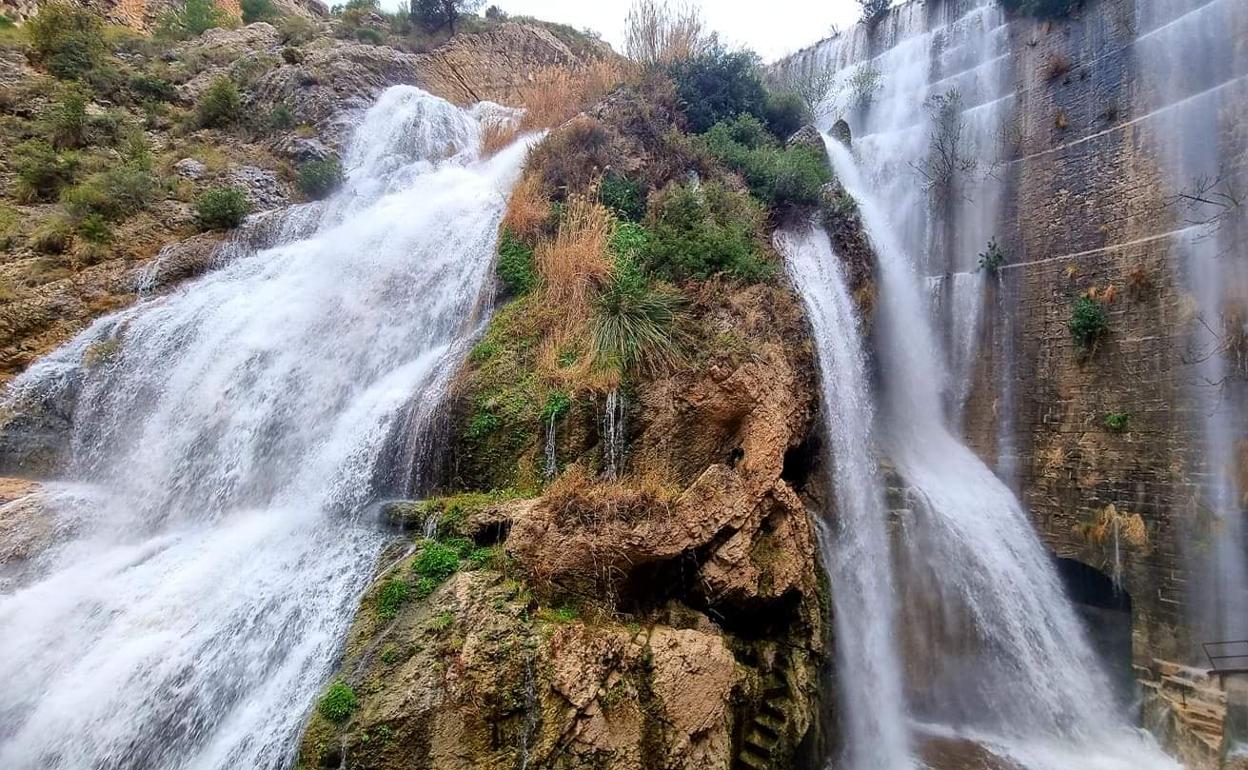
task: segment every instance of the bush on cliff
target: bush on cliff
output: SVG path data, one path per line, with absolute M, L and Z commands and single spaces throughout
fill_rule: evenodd
M 513 296 L 522 296 L 534 290 L 538 283 L 534 259 L 533 249 L 522 242 L 508 229 L 504 229 L 500 238 L 498 259 L 496 267 L 496 271 L 507 292 Z
M 23 143 L 14 149 L 13 156 L 16 172 L 15 196 L 22 202 L 46 201 L 55 199 L 62 189 L 73 182 L 80 165 L 79 154 L 72 152 L 58 152 L 46 141 L 34 139 Z
M 297 178 L 297 185 L 302 193 L 311 200 L 321 200 L 327 197 L 340 187 L 344 179 L 343 171 L 340 163 L 335 160 L 325 160 L 323 161 L 312 161 L 302 164 L 299 168 Z
M 241 0 L 240 4 L 242 19 L 245 24 L 249 24 L 260 21 L 273 21 L 280 15 L 271 0 Z
M 202 230 L 227 229 L 237 227 L 246 217 L 250 210 L 250 205 L 242 189 L 231 187 L 209 189 L 199 197 L 196 203 L 198 221 Z
M 200 97 L 197 106 L 197 120 L 200 127 L 222 127 L 235 123 L 242 115 L 242 100 L 237 86 L 231 78 L 222 76 L 214 80 Z
M 77 79 L 87 74 L 102 61 L 107 52 L 101 18 L 90 11 L 66 2 L 54 2 L 41 5 L 36 16 L 25 25 L 36 59 L 54 75 L 64 79 Z
M 638 365 L 651 369 L 661 369 L 674 364 L 680 356 L 678 320 L 685 302 L 680 295 L 665 286 L 652 286 L 631 256 L 618 256 L 609 281 L 599 297 L 595 308 L 593 338 L 596 362 L 601 366 L 626 370 Z
M 775 266 L 763 257 L 756 239 L 764 218 L 757 205 L 747 195 L 732 190 L 715 181 L 696 185 L 684 183 L 670 185 L 658 197 L 648 225 L 652 237 L 648 246 L 640 256 L 642 267 L 657 275 L 678 283 L 691 278 L 705 279 L 720 273 L 747 282 L 765 280 L 774 274 Z
M 358 700 L 352 688 L 344 682 L 338 681 L 330 686 L 322 697 L 318 705 L 318 711 L 323 717 L 332 722 L 338 724 L 345 722 L 358 707 Z
M 749 115 L 740 115 L 734 119 L 717 123 L 702 138 L 710 154 L 730 168 L 741 173 L 753 193 L 766 204 L 777 208 L 794 205 L 818 205 L 820 198 L 820 188 L 832 178 L 826 160 L 818 150 L 803 145 L 781 148 L 758 119 Z
M 185 40 L 196 37 L 213 28 L 231 26 L 237 22 L 229 13 L 218 7 L 214 0 L 185 0 L 182 6 L 163 15 L 158 23 L 157 35 L 166 39 Z
M 1108 318 L 1104 305 L 1099 301 L 1089 296 L 1081 296 L 1075 300 L 1068 325 L 1077 350 L 1081 352 L 1088 352 L 1100 338 L 1108 328 Z
M 669 68 L 683 110 L 688 120 L 690 130 L 700 134 L 720 121 L 733 118 L 743 113 L 759 116 L 764 114 L 767 96 L 759 71 L 759 59 L 750 51 L 729 51 L 720 47 L 696 57 L 678 62 Z
M 1044 18 L 1067 18 L 1083 6 L 1085 0 L 1000 0 L 1001 4 L 1006 10 L 1022 15 Z

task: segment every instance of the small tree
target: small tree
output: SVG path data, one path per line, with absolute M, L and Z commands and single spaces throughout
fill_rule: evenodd
M 271 0 L 241 0 L 241 7 L 242 19 L 244 23 L 249 24 L 260 21 L 266 21 L 274 19 L 279 15 Z
M 879 20 L 888 10 L 891 6 L 892 0 L 858 0 L 862 11 L 861 21 L 869 25 Z
M 481 5 L 483 0 L 411 0 L 411 14 L 412 20 L 431 32 L 439 30 L 445 27 L 449 27 L 450 33 L 455 35 L 455 23 L 460 15 L 474 12 Z
M 181 40 L 197 37 L 210 29 L 229 25 L 232 19 L 227 12 L 219 8 L 213 0 L 185 0 L 183 6 L 162 16 L 157 33 L 164 37 Z

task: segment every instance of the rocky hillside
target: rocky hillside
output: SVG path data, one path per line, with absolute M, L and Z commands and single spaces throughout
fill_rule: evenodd
M 254 215 L 237 237 L 263 237 L 263 212 L 328 194 L 341 176 L 339 161 L 345 122 L 387 86 L 408 82 L 463 104 L 486 99 L 515 104 L 532 73 L 551 66 L 577 66 L 603 52 L 594 41 L 535 24 L 498 23 L 419 52 L 430 41 L 390 30 L 390 20 L 372 11 L 324 19 L 286 13 L 239 28 L 212 28 L 186 40 L 151 38 L 64 6 L 49 5 L 47 29 L 35 23 L 0 30 L 0 136 L 7 151 L 0 160 L 0 381 L 6 380 L 100 314 L 132 302 L 140 291 L 158 291 L 209 266 L 247 213 Z
M 405 33 L 401 21 L 360 7 L 330 19 L 294 14 L 165 42 L 107 25 L 66 6 L 53 6 L 73 36 L 39 28 L 38 18 L 4 34 L 2 129 L 13 151 L 3 159 L 0 374 L 11 377 L 103 313 L 169 287 L 276 237 L 266 214 L 333 193 L 350 119 L 388 85 L 415 84 L 458 103 L 492 100 L 529 109 L 519 125 L 486 132 L 483 153 L 495 152 L 522 131 L 549 129 L 532 151 L 500 232 L 493 316 L 456 375 L 445 418 L 414 439 L 428 447 L 414 477 L 394 484 L 414 497 L 380 507 L 393 538 L 360 604 L 338 673 L 310 716 L 298 753 L 301 767 L 787 768 L 827 740 L 828 591 L 809 510 L 824 507 L 815 363 L 800 300 L 791 289 L 769 236 L 782 222 L 818 218 L 846 256 L 858 305 L 869 313 L 873 297 L 871 256 L 853 205 L 832 182 L 818 135 L 804 130 L 802 105 L 767 92 L 752 61 L 722 53 L 689 72 L 626 65 L 595 41 L 546 24 L 484 21 L 432 49 Z M 60 404 L 18 404 L 0 429 L 0 467 L 29 477 L 52 474 L 65 463 L 72 413 Z M 4 574 L 19 577 L 28 557 L 56 536 L 41 528 L 37 495 L 1 509 L 0 528 L 14 545 L 0 553 Z M 725 79 L 726 103 L 699 103 L 707 80 Z M 66 54 L 85 39 L 86 59 Z M 105 348 L 83 359 L 108 360 Z

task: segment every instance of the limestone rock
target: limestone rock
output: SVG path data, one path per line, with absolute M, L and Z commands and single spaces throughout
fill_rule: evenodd
M 185 158 L 175 163 L 173 167 L 176 174 L 183 178 L 191 180 L 197 180 L 202 178 L 206 172 L 206 166 L 201 162 L 193 158 Z
M 286 205 L 290 202 L 274 172 L 254 166 L 242 166 L 231 171 L 229 178 L 230 184 L 243 189 L 254 210 L 267 210 Z
M 132 279 L 137 289 L 146 292 L 157 291 L 204 272 L 216 261 L 222 242 L 222 236 L 217 232 L 203 234 L 170 244 L 163 248 L 151 262 L 134 272 Z

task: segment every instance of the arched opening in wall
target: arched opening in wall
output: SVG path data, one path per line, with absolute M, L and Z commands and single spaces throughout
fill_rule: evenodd
M 1132 666 L 1132 600 L 1128 593 L 1115 585 L 1110 577 L 1100 570 L 1073 559 L 1057 558 L 1056 563 L 1067 593 L 1087 630 L 1089 639 L 1115 689 L 1115 695 L 1125 708 L 1135 701 L 1135 684 Z

